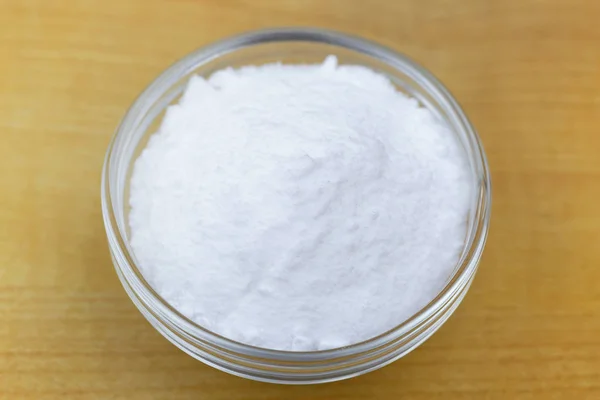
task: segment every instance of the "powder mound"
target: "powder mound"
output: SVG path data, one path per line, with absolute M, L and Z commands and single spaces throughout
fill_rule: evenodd
M 193 76 L 178 104 L 168 108 L 162 124 L 136 162 L 131 182 L 130 211 L 131 244 L 143 275 L 162 297 L 187 317 L 210 330 L 236 341 L 272 349 L 303 351 L 329 349 L 356 343 L 383 333 L 409 318 L 438 294 L 454 270 L 466 233 L 466 220 L 471 201 L 473 180 L 462 147 L 448 128 L 418 102 L 398 92 L 386 77 L 362 66 L 339 65 L 333 56 L 320 65 L 266 65 L 220 70 L 207 79 Z

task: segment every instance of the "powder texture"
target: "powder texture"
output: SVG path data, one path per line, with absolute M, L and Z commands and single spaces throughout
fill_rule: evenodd
M 328 57 L 322 65 L 266 65 L 220 70 L 207 79 L 193 76 L 178 104 L 168 108 L 162 124 L 136 162 L 131 183 L 130 211 L 131 244 L 143 275 L 162 297 L 187 317 L 210 330 L 237 341 L 265 348 L 300 351 L 328 349 L 356 343 L 383 333 L 409 318 L 437 295 L 453 272 L 464 242 L 473 182 L 464 151 L 455 136 L 428 110 L 395 89 L 388 78 L 362 66 L 338 65 L 335 57 Z

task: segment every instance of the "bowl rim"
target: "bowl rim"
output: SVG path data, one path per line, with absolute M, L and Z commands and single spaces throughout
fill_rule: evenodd
M 141 299 L 155 308 L 156 313 L 177 326 L 195 339 L 244 356 L 276 361 L 309 362 L 324 361 L 357 355 L 382 346 L 409 334 L 426 321 L 437 310 L 441 309 L 454 295 L 468 284 L 475 273 L 487 238 L 491 209 L 491 181 L 487 160 L 480 138 L 456 100 L 439 80 L 423 67 L 402 54 L 369 40 L 336 31 L 313 28 L 296 27 L 292 28 L 275 28 L 252 31 L 229 37 L 195 50 L 174 63 L 166 69 L 146 87 L 129 108 L 115 131 L 107 150 L 102 171 L 101 194 L 103 217 L 110 247 L 115 263 Z M 367 340 L 338 348 L 314 351 L 277 350 L 249 345 L 227 338 L 197 324 L 180 313 L 158 294 L 145 279 L 137 266 L 123 225 L 116 217 L 120 213 L 116 208 L 115 193 L 111 171 L 115 146 L 118 140 L 129 134 L 140 118 L 141 113 L 147 106 L 148 98 L 165 91 L 175 82 L 201 65 L 228 53 L 255 45 L 288 41 L 327 44 L 358 52 L 376 59 L 397 70 L 400 66 L 411 71 L 426 92 L 435 94 L 436 101 L 443 100 L 464 131 L 475 154 L 479 170 L 477 178 L 479 185 L 477 205 L 477 217 L 473 221 L 471 240 L 465 246 L 467 253 L 446 284 L 434 298 L 411 317 L 387 331 Z

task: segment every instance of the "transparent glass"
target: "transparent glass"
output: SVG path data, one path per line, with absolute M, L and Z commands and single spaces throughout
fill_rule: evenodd
M 268 382 L 302 384 L 333 381 L 357 376 L 381 367 L 403 356 L 418 346 L 438 329 L 459 305 L 475 275 L 485 242 L 489 224 L 491 193 L 490 180 L 486 158 L 477 134 L 458 104 L 440 82 L 423 68 L 404 56 L 369 41 L 334 32 L 312 29 L 276 29 L 253 32 L 227 39 L 195 51 L 167 69 L 140 95 L 125 115 L 108 148 L 102 173 L 101 195 L 103 216 L 110 250 L 117 273 L 131 300 L 154 327 L 171 342 L 194 358 L 221 370 L 243 377 Z M 229 66 L 256 65 L 277 61 L 285 63 L 320 63 L 329 54 L 337 55 L 340 64 L 360 64 L 387 75 L 400 90 L 417 99 L 447 125 L 462 143 L 473 173 L 474 191 L 463 251 L 452 275 L 441 292 L 417 313 L 391 330 L 369 340 L 346 347 L 323 351 L 305 352 L 278 351 L 250 346 L 224 338 L 192 322 L 173 308 L 153 290 L 138 269 L 135 257 L 128 241 L 128 186 L 133 163 L 159 124 L 167 106 L 177 101 L 192 74 L 207 76 L 215 71 Z

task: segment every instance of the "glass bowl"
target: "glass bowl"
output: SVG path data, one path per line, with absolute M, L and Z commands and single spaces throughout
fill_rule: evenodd
M 292 28 L 257 31 L 226 39 L 193 52 L 167 69 L 142 93 L 127 112 L 108 147 L 102 172 L 101 195 L 103 216 L 110 250 L 117 274 L 132 301 L 152 325 L 171 342 L 194 358 L 221 370 L 243 377 L 268 382 L 302 384 L 327 382 L 353 377 L 381 367 L 403 356 L 418 346 L 438 329 L 454 311 L 466 293 L 474 277 L 484 246 L 489 224 L 491 199 L 490 178 L 486 158 L 477 134 L 458 104 L 440 82 L 423 68 L 404 56 L 372 42 L 339 33 L 315 29 Z M 218 335 L 196 324 L 178 312 L 156 293 L 141 274 L 129 242 L 128 215 L 129 182 L 134 161 L 145 146 L 150 135 L 157 130 L 166 107 L 176 102 L 193 74 L 207 76 L 220 69 L 248 65 L 259 65 L 277 61 L 285 63 L 320 63 L 330 54 L 337 55 L 340 64 L 356 64 L 363 65 L 388 76 L 398 89 L 417 99 L 447 125 L 462 143 L 471 168 L 475 187 L 463 250 L 453 273 L 440 293 L 428 304 L 406 321 L 400 321 L 398 326 L 372 339 L 345 347 L 330 350 L 306 352 L 279 351 L 245 345 Z

